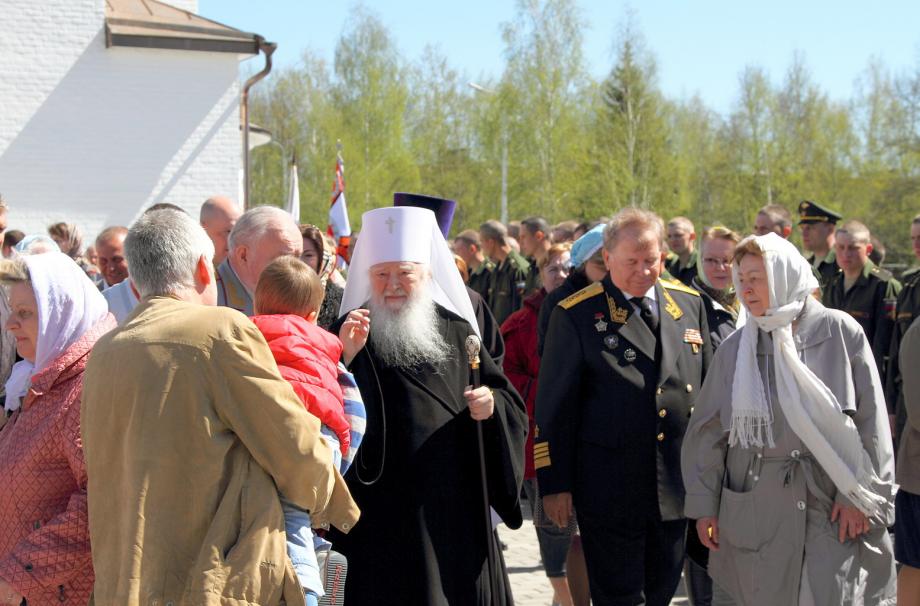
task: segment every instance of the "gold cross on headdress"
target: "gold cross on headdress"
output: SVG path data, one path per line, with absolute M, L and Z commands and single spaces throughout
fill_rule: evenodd
M 389 233 L 391 234 L 393 233 L 393 229 L 396 223 L 396 221 L 391 217 L 390 217 L 384 222 L 387 224 Z

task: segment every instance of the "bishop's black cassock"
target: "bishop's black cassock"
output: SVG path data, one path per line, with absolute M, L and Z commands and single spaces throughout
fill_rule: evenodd
M 335 531 L 331 536 L 334 548 L 347 556 L 349 563 L 345 600 L 347 605 L 505 606 L 513 603 L 500 549 L 494 552 L 499 595 L 490 598 L 485 518 L 480 477 L 476 430 L 463 394 L 470 380 L 464 340 L 474 332 L 466 321 L 438 305 L 438 327 L 452 349 L 452 359 L 442 364 L 411 369 L 388 367 L 374 352 L 373 337 L 351 363 L 367 409 L 367 430 L 358 456 L 345 478 L 362 514 L 359 522 L 347 536 Z M 481 354 L 481 383 L 493 389 L 495 408 L 493 417 L 483 422 L 490 505 L 511 529 L 519 528 L 522 522 L 519 498 L 523 473 L 523 453 L 528 423 L 523 401 L 485 350 Z

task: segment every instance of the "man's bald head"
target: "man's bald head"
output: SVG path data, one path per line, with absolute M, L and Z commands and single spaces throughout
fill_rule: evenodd
M 241 215 L 229 235 L 228 239 L 230 264 L 239 279 L 250 292 L 254 292 L 259 277 L 263 269 L 276 258 L 286 255 L 291 255 L 299 258 L 303 251 L 303 240 L 298 226 L 291 215 L 276 207 L 263 206 L 252 209 Z
M 242 213 L 232 199 L 221 196 L 216 196 L 205 201 L 200 210 L 200 223 L 214 244 L 215 248 L 214 266 L 219 265 L 227 256 L 229 252 L 228 245 L 228 236 Z

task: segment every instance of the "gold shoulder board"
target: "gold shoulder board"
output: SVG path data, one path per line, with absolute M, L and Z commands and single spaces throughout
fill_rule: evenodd
M 700 293 L 696 290 L 687 286 L 681 282 L 677 281 L 670 281 L 661 279 L 660 281 L 663 287 L 672 290 L 674 290 L 696 296 L 700 296 Z
M 569 309 L 581 302 L 585 300 L 603 293 L 603 287 L 601 283 L 595 282 L 570 296 L 560 302 L 559 305 L 565 309 Z

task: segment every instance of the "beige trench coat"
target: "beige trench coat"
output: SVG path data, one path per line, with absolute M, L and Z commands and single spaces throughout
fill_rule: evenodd
M 314 524 L 330 523 L 347 533 L 358 519 L 358 510 L 333 463 L 331 450 L 320 437 L 318 420 L 307 412 L 289 384 L 280 375 L 268 346 L 255 325 L 236 310 L 192 304 L 157 296 L 141 303 L 122 326 L 98 340 L 85 371 L 81 422 L 88 479 L 89 522 L 95 578 L 95 604 L 127 606 L 272 606 L 283 603 L 304 605 L 304 597 L 286 553 L 284 523 L 278 492 L 313 514 Z
M 803 564 L 807 569 L 816 606 L 847 606 L 895 604 L 895 567 L 891 542 L 886 529 L 894 520 L 894 457 L 882 388 L 872 352 L 859 325 L 849 316 L 809 299 L 795 329 L 794 340 L 802 360 L 833 391 L 845 412 L 852 417 L 883 485 L 875 488 L 890 499 L 872 520 L 869 533 L 855 540 L 838 541 L 838 524 L 829 521 L 834 501 L 846 503 L 826 473 L 787 423 L 777 399 L 771 336 L 761 331 L 758 345 L 758 362 L 773 413 L 774 448 L 728 447 L 727 438 L 730 425 L 732 383 L 741 335 L 740 330 L 727 339 L 717 352 L 698 399 L 682 447 L 682 474 L 687 491 L 684 514 L 690 519 L 718 516 L 721 549 L 710 553 L 709 571 L 712 578 L 742 606 L 795 606 L 798 602 Z

